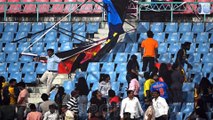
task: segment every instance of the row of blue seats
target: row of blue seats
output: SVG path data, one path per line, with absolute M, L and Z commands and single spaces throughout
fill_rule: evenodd
M 17 83 L 22 81 L 26 83 L 36 83 L 37 77 L 37 73 L 35 72 L 26 72 L 28 73 L 16 72 L 9 73 L 7 72 L 0 72 L 0 76 L 4 76 L 4 78 L 8 81 L 11 79 L 16 79 L 16 81 Z
M 182 33 L 178 32 L 171 32 L 167 34 L 168 33 L 162 32 L 158 33 L 155 33 L 153 38 L 159 42 L 176 43 L 192 42 L 193 43 L 213 43 L 213 34 L 208 32 L 201 32 L 197 33 L 191 32 L 186 32 Z M 131 39 L 130 38 L 137 42 L 141 43 L 141 42 L 147 38 L 147 34 L 145 33 L 140 33 L 140 35 L 138 39 L 136 39 L 136 33 L 131 33 L 129 36 L 127 33 L 126 37 L 127 37 L 126 39 L 128 40 L 123 39 L 126 41 L 130 41 L 127 39 Z M 167 36 L 168 35 L 168 38 Z
M 61 43 L 55 42 L 47 42 L 49 43 L 42 42 L 38 42 L 34 44 L 28 49 L 27 48 L 32 44 L 28 42 L 24 42 L 26 43 L 0 43 L 0 53 L 1 51 L 5 53 L 18 52 L 20 53 L 24 51 L 25 50 L 27 52 L 31 51 L 31 52 L 35 53 L 40 54 L 50 48 L 54 49 L 55 52 L 61 52 L 65 51 L 70 50 L 73 48 L 73 44 L 75 43 L 71 42 L 65 42 Z
M 8 73 L 19 72 L 25 73 L 36 72 L 38 74 L 43 74 L 46 70 L 46 63 L 40 63 L 34 62 L 26 63 L 28 62 L 23 63 L 19 62 L 12 63 L 8 63 L 4 62 L 5 63 L 0 63 L 0 72 L 10 72 Z
M 194 107 L 191 108 L 191 107 L 188 106 L 190 105 L 186 106 L 185 110 L 186 109 L 191 110 L 188 112 L 183 113 L 185 112 L 173 112 L 169 113 L 170 119 L 168 120 L 187 120 L 188 118 L 191 114 L 194 109 Z M 207 120 L 212 120 L 213 116 L 212 118 L 212 112 L 206 112 Z M 183 111 L 185 111 L 184 109 Z
M 34 33 L 47 29 L 51 27 L 56 23 L 52 22 L 33 22 L 35 23 L 27 22 L 20 22 L 22 23 L 14 22 L 8 22 L 4 23 L 0 23 L 0 32 L 28 32 Z M 87 23 L 83 22 L 62 22 L 57 26 L 55 28 L 56 30 L 65 31 L 70 31 L 81 32 L 85 31 L 91 33 L 97 32 L 97 31 L 99 27 L 99 22 L 91 22 Z
M 15 36 L 15 33 L 13 32 L 6 32 L 2 33 L 2 37 L 0 38 L 0 42 L 5 42 L 3 43 L 12 42 L 20 42 L 18 43 L 27 42 L 31 42 L 31 43 L 37 40 L 41 37 L 40 41 L 47 42 L 61 42 L 59 43 L 74 41 L 72 42 L 77 43 L 84 42 L 86 39 L 87 35 L 89 35 L 89 33 L 82 31 L 73 33 L 69 32 L 62 32 L 62 33 L 55 30 L 51 30 L 51 31 L 47 33 L 44 37 L 42 37 L 44 33 L 44 32 L 39 33 L 31 35 L 32 34 L 28 34 L 28 32 L 18 32 Z
M 139 22 L 138 26 L 137 27 L 137 33 L 145 32 L 149 30 L 152 30 L 154 33 L 159 32 L 168 32 L 166 33 L 175 32 L 183 32 L 181 33 L 188 32 L 195 32 L 197 33 L 206 31 L 204 32 L 213 32 L 213 23 L 199 23 L 201 22 L 195 23 L 188 22 L 184 23 L 180 22 L 182 23 L 173 22 L 169 23 L 159 22 L 152 22 L 154 23 L 146 22 Z

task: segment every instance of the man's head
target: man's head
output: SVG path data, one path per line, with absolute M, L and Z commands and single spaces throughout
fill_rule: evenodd
M 147 37 L 149 38 L 153 38 L 154 35 L 152 31 L 150 30 L 148 31 L 147 32 Z
M 54 49 L 47 49 L 47 54 L 50 58 L 54 53 Z
M 131 60 L 135 60 L 136 61 L 137 60 L 137 56 L 133 54 L 131 57 Z
M 150 79 L 150 73 L 149 72 L 145 72 L 144 74 L 144 78 L 147 80 Z
M 23 82 L 19 82 L 17 85 L 19 88 L 24 89 L 26 86 L 27 85 Z
M 36 107 L 35 104 L 30 104 L 30 106 L 29 107 L 31 111 L 36 111 Z
M 180 65 L 179 67 L 178 63 L 174 63 L 172 66 L 172 69 L 175 70 L 179 70 L 180 69 Z
M 16 79 L 11 79 L 9 82 L 10 86 L 14 87 L 16 84 Z
M 51 104 L 53 105 L 49 105 L 49 109 L 51 113 L 54 113 L 56 111 L 57 107 L 55 104 Z
M 111 89 L 108 91 L 109 98 L 110 96 L 111 98 L 115 96 L 115 91 Z
M 79 92 L 77 90 L 73 90 L 71 93 L 71 96 L 77 98 L 79 96 Z
M 47 101 L 49 97 L 46 93 L 44 93 L 41 95 L 41 99 L 44 101 Z
M 134 97 L 134 91 L 132 90 L 128 90 L 127 92 L 127 96 L 131 99 L 135 98 Z
M 160 92 L 156 90 L 152 92 L 152 94 L 153 98 L 157 99 L 160 95 Z
M 186 50 L 190 50 L 191 43 L 189 42 L 185 42 L 183 45 Z

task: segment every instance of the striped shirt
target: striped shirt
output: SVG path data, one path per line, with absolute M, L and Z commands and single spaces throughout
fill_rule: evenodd
M 68 110 L 72 111 L 76 114 L 78 114 L 78 106 L 77 99 L 75 97 L 71 97 L 67 104 L 66 104 L 68 108 Z

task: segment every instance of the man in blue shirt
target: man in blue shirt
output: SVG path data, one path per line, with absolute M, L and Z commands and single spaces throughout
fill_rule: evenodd
M 160 96 L 167 100 L 168 102 L 168 87 L 165 82 L 163 82 L 159 81 L 159 79 L 157 75 L 153 75 L 155 76 L 153 78 L 156 82 L 152 84 L 150 89 L 152 93 L 154 91 L 159 91 L 160 92 Z
M 61 59 L 57 57 L 54 53 L 54 50 L 52 49 L 47 49 L 47 55 L 49 56 L 45 57 L 40 57 L 37 59 L 42 60 L 47 60 L 47 69 L 40 79 L 41 82 L 46 84 L 47 86 L 47 94 L 49 94 L 50 90 L 51 89 L 53 80 L 54 80 L 58 73 L 58 65 L 60 61 L 61 63 Z

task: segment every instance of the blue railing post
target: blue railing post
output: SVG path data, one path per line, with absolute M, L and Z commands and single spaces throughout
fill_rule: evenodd
M 6 14 L 7 8 L 7 4 L 5 2 L 4 7 L 4 21 L 7 21 Z
M 171 9 L 170 7 L 171 13 L 171 21 L 169 22 L 173 22 L 173 2 L 171 2 Z
M 38 3 L 36 3 L 36 12 L 37 16 L 36 14 L 37 19 L 36 19 L 38 23 L 39 19 L 39 10 Z

